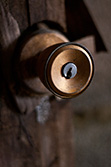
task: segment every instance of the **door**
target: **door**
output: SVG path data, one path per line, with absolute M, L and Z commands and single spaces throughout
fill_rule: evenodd
M 0 87 L 1 94 L 0 101 L 0 166 L 7 167 L 53 167 L 60 167 L 75 166 L 75 154 L 73 112 L 71 105 L 72 104 L 70 100 L 61 100 L 51 95 L 44 94 L 36 96 L 23 95 L 23 91 L 21 86 L 16 82 L 14 77 L 12 68 L 13 64 L 13 59 L 16 59 L 17 52 L 16 47 L 18 43 L 18 40 L 21 40 L 21 36 L 28 31 L 32 31 L 32 27 L 38 23 L 43 21 L 49 25 L 53 28 L 55 27 L 65 34 L 70 41 L 74 41 L 78 40 L 82 42 L 79 38 L 85 39 L 85 44 L 91 48 L 95 48 L 93 44 L 89 44 L 88 40 L 90 35 L 95 36 L 96 40 L 96 47 L 97 51 L 106 50 L 105 46 L 97 29 L 88 11 L 84 1 L 62 0 L 14 0 L 16 1 L 10 0 L 1 0 L 0 3 L 0 59 L 1 63 L 0 68 L 0 76 L 1 80 Z M 87 30 L 86 25 L 89 25 Z M 91 37 L 91 42 L 93 39 Z

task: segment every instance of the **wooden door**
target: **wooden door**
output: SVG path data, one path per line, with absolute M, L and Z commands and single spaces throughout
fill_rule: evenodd
M 0 68 L 0 80 L 1 78 L 0 87 L 0 132 L 0 167 L 5 167 L 65 167 L 69 166 L 70 167 L 74 166 L 74 136 L 73 113 L 72 109 L 70 107 L 70 100 L 61 100 L 57 99 L 53 96 L 39 95 L 36 97 L 22 96 L 20 87 L 16 87 L 12 71 L 11 71 L 13 56 L 16 56 L 16 44 L 19 38 L 24 32 L 28 28 L 30 29 L 32 25 L 42 21 L 50 21 L 52 25 L 59 25 L 70 40 L 73 41 L 85 36 L 90 35 L 95 35 L 96 39 L 96 43 L 99 39 L 100 44 L 97 48 L 97 50 L 106 49 L 97 30 L 93 22 L 83 1 L 63 0 L 1 0 L 0 3 L 0 59 L 1 63 Z M 85 26 L 86 22 L 88 22 L 90 26 L 87 32 Z M 17 89 L 17 94 L 14 93 L 13 89 Z

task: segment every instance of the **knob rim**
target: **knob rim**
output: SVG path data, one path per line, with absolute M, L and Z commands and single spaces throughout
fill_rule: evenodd
M 94 71 L 94 62 L 91 54 L 87 48 L 82 45 L 79 44 L 74 42 L 65 42 L 67 43 L 59 44 L 61 45 L 56 48 L 56 50 L 55 48 L 49 56 L 45 66 L 45 78 L 46 84 L 49 90 L 54 94 L 59 97 L 64 98 L 71 98 L 76 96 L 82 93 L 89 85 L 93 77 Z M 49 81 L 51 78 L 51 74 L 49 77 L 49 69 L 48 71 L 46 70 L 50 68 L 48 67 L 51 59 L 53 60 L 54 60 L 54 59 L 53 55 L 54 57 L 55 52 L 58 56 L 57 52 L 58 53 L 61 51 L 59 50 L 67 46 L 70 46 L 71 45 L 81 48 L 81 50 L 86 53 L 87 53 L 87 57 L 89 61 L 90 67 L 91 65 L 90 70 L 90 74 L 87 81 L 85 85 L 78 90 L 74 92 L 70 93 L 67 93 L 60 90 L 56 87 L 54 85 L 52 81 L 51 82 Z M 52 58 L 53 56 L 53 59 Z

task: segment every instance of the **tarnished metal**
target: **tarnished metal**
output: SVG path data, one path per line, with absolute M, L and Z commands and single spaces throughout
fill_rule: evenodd
M 14 71 L 15 75 L 19 81 L 23 83 L 28 89 L 27 88 L 26 92 L 32 93 L 29 91 L 32 90 L 32 92 L 35 92 L 35 95 L 43 93 L 49 93 L 50 95 L 50 92 L 43 84 L 40 80 L 38 76 L 38 71 L 41 71 L 41 73 L 43 72 L 42 69 L 42 63 L 39 65 L 38 60 L 38 55 L 43 52 L 42 51 L 51 46 L 59 43 L 68 42 L 68 39 L 63 35 L 57 31 L 48 29 L 43 26 L 38 30 L 33 32 L 28 36 L 28 35 L 22 39 L 18 45 L 18 47 L 16 53 L 15 67 Z M 48 55 L 45 55 L 44 58 L 45 60 Z M 39 67 L 38 69 L 38 65 Z
M 41 30 L 32 34 L 25 42 L 22 46 L 19 55 L 19 66 L 17 67 L 19 72 L 18 73 L 19 77 L 28 87 L 36 92 L 47 92 L 46 88 L 52 92 L 53 94 L 58 96 L 62 98 L 70 98 L 74 97 L 84 91 L 87 87 L 92 79 L 94 66 L 93 65 L 93 61 L 91 55 L 88 50 L 84 47 L 80 45 L 73 42 L 69 42 L 67 38 L 63 35 L 57 31 L 42 28 Z M 27 67 L 26 68 L 27 63 L 27 61 L 29 66 Z M 41 79 L 42 83 L 40 81 Z
M 79 94 L 85 90 L 89 84 L 92 78 L 93 74 L 93 61 L 91 55 L 87 49 L 80 45 L 72 42 L 68 42 L 68 43 L 61 44 L 52 46 L 53 47 L 48 48 L 41 53 L 38 60 L 39 64 L 38 65 L 39 76 L 41 80 L 47 88 L 51 91 L 56 95 L 63 98 L 71 98 Z M 61 71 L 64 65 L 68 63 L 68 62 L 72 62 L 77 68 L 77 74 L 73 77 L 69 79 L 68 79 L 62 75 Z M 42 64 L 41 70 L 39 71 L 41 64 Z

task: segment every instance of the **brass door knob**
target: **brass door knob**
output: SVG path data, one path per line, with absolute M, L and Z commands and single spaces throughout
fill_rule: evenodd
M 93 72 L 93 63 L 92 58 L 88 50 L 82 46 L 78 44 L 71 42 L 66 42 L 68 43 L 58 44 L 50 47 L 44 50 L 40 55 L 38 60 L 38 73 L 41 80 L 48 89 L 56 95 L 63 98 L 71 98 L 79 94 L 86 89 L 90 82 L 92 78 Z
M 41 78 L 40 79 L 47 89 L 51 91 L 53 94 L 62 98 L 70 98 L 74 97 L 84 91 L 88 86 L 91 81 L 93 75 L 94 67 L 93 60 L 91 55 L 89 51 L 84 47 L 79 44 L 73 42 L 69 42 L 67 38 L 63 35 L 57 31 L 48 29 L 43 27 L 40 30 L 35 32 L 25 40 L 24 41 L 19 48 L 18 56 L 17 61 L 18 61 L 18 65 L 16 67 L 17 74 L 19 79 L 20 79 L 29 87 L 37 92 L 41 87 L 39 83 L 38 85 L 38 78 Z

